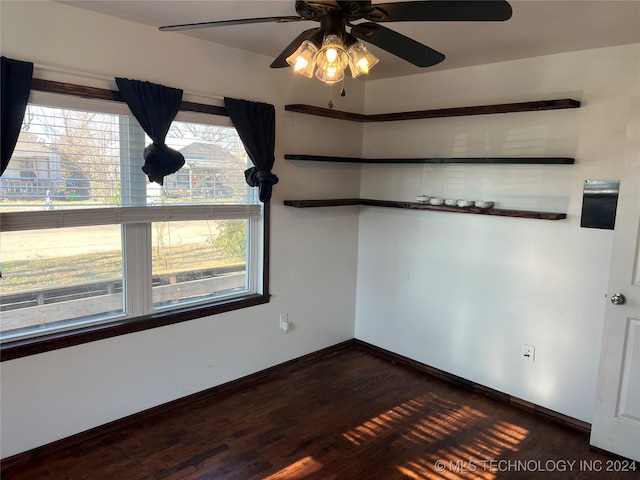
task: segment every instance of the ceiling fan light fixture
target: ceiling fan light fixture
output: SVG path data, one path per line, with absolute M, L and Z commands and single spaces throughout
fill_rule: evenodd
M 293 68 L 294 72 L 299 73 L 308 78 L 312 78 L 316 63 L 316 56 L 318 49 L 314 43 L 308 40 L 305 40 L 292 55 L 286 58 L 287 63 Z
M 349 59 L 349 65 L 353 79 L 356 78 L 363 74 L 368 74 L 370 69 L 378 63 L 379 59 L 369 52 L 363 43 L 359 41 L 357 41 L 348 48 L 347 52 Z
M 297 15 L 247 18 L 173 25 L 160 27 L 160 31 L 177 31 L 202 28 L 269 23 L 285 23 L 301 21 L 318 21 L 321 26 L 303 31 L 285 48 L 271 64 L 271 68 L 293 67 L 293 71 L 309 78 L 315 76 L 325 83 L 331 85 L 342 80 L 348 64 L 354 78 L 365 75 L 378 63 L 378 59 L 367 51 L 358 38 L 421 68 L 432 66 L 444 61 L 445 55 L 411 38 L 384 26 L 384 22 L 425 22 L 430 21 L 453 22 L 474 22 L 505 21 L 511 18 L 514 11 L 507 0 L 423 1 L 369 0 L 295 0 L 295 8 Z
M 343 80 L 345 76 L 345 70 L 349 63 L 349 58 L 343 42 L 340 37 L 332 33 L 327 33 L 324 38 L 320 49 L 316 54 L 315 59 L 316 69 L 315 74 L 318 79 L 328 84 L 333 84 Z

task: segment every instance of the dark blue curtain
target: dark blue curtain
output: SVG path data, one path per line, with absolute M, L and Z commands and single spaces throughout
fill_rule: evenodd
M 245 171 L 245 177 L 248 184 L 253 187 L 259 187 L 259 198 L 264 204 L 270 200 L 272 193 L 272 186 L 278 182 L 278 177 L 271 172 L 275 159 L 274 155 L 275 141 L 275 110 L 274 105 L 224 97 L 225 107 L 235 127 L 254 166 Z
M 184 91 L 148 82 L 121 78 L 116 78 L 116 83 L 124 99 L 138 122 L 153 142 L 145 148 L 143 156 L 146 164 L 141 168 L 148 177 L 150 182 L 155 182 L 162 185 L 164 177 L 177 171 L 184 165 L 185 161 L 183 154 L 165 145 L 166 136 L 179 109 Z
M 33 73 L 33 63 L 9 59 L 3 56 L 1 58 L 0 87 L 0 138 L 1 152 L 0 175 L 5 171 L 15 148 L 22 124 L 30 92 Z

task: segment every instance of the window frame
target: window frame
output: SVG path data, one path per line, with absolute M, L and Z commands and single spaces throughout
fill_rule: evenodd
M 258 259 L 257 265 L 261 270 L 261 277 L 258 282 L 263 293 L 252 293 L 208 303 L 186 306 L 168 311 L 159 311 L 141 316 L 102 322 L 72 329 L 8 341 L 0 344 L 0 362 L 5 361 L 127 334 L 197 319 L 268 303 L 270 301 L 269 286 L 270 202 L 264 202 L 263 207 L 262 232 L 262 258 Z M 69 95 L 83 98 L 124 102 L 119 92 L 105 89 L 34 78 L 32 82 L 32 90 Z M 182 101 L 179 111 L 184 111 L 223 116 L 228 116 L 225 107 Z

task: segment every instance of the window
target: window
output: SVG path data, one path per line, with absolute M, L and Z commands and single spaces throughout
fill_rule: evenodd
M 32 341 L 54 335 L 100 330 L 102 338 L 110 326 L 128 331 L 171 323 L 267 301 L 264 289 L 265 211 L 257 199 L 257 190 L 247 186 L 243 172 L 251 165 L 241 141 L 227 118 L 206 114 L 181 111 L 169 131 L 166 144 L 184 154 L 186 163 L 180 171 L 165 178 L 164 186 L 149 182 L 142 169 L 142 150 L 150 141 L 124 104 L 33 91 L 16 148 L 8 167 L 0 179 L 1 325 L 2 342 Z

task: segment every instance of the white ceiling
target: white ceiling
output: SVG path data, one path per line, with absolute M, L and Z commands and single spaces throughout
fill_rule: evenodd
M 397 22 L 384 25 L 445 54 L 446 60 L 439 65 L 421 69 L 371 45 L 370 50 L 382 60 L 370 73 L 368 79 L 388 78 L 424 72 L 497 62 L 563 52 L 640 42 L 640 0 L 509 0 L 513 10 L 513 17 L 505 22 Z M 167 25 L 243 18 L 296 15 L 293 0 L 234 0 L 58 0 L 62 3 L 139 23 L 156 27 Z M 187 35 L 265 55 L 273 59 L 302 31 L 313 27 L 317 23 L 305 21 L 281 24 L 271 23 L 220 27 L 177 32 L 158 32 L 163 35 Z M 374 4 L 387 2 L 373 0 Z M 270 60 L 264 64 L 267 69 Z

